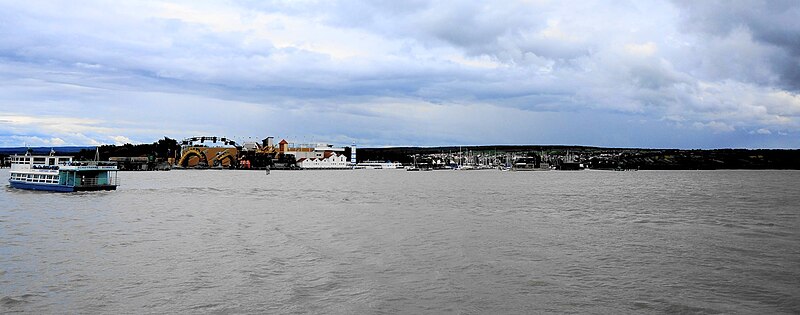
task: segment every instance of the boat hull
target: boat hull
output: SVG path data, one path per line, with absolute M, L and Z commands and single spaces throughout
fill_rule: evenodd
M 117 190 L 115 185 L 105 185 L 83 186 L 74 186 L 51 184 L 47 184 L 29 183 L 17 181 L 9 181 L 11 187 L 19 189 L 42 191 L 61 192 L 91 191 Z

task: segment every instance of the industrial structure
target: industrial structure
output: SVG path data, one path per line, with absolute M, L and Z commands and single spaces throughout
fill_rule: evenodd
M 202 137 L 193 137 L 185 139 L 181 142 L 181 146 L 180 157 L 177 161 L 176 166 L 184 168 L 206 168 L 210 167 L 223 168 L 234 168 L 238 166 L 239 151 L 241 148 L 235 141 L 222 137 L 215 136 L 209 137 Z
M 245 142 L 240 145 L 227 137 L 203 136 L 184 139 L 181 143 L 180 154 L 173 163 L 177 168 L 208 168 L 271 169 L 343 169 L 351 166 L 345 154 L 346 149 L 323 143 L 313 144 L 293 144 L 284 139 L 276 145 L 273 137 L 268 137 L 259 142 Z M 354 160 L 354 149 L 351 154 Z

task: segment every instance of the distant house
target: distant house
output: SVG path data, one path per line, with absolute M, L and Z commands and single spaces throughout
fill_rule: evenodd
M 322 158 L 311 157 L 313 158 L 302 158 L 297 161 L 297 166 L 304 169 L 346 169 L 348 165 L 347 157 L 344 155 L 340 155 L 334 152 L 326 152 Z

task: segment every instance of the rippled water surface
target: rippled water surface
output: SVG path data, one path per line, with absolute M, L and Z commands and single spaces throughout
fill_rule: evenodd
M 274 171 L 269 176 L 257 171 L 207 171 L 137 172 L 119 173 L 123 184 L 118 191 L 65 194 L 32 192 L 0 187 L 0 312 L 61 313 L 298 313 L 348 314 L 363 313 L 702 313 L 800 313 L 800 171 L 726 171 L 554 172 L 444 171 L 427 172 L 381 171 Z M 5 185 L 8 168 L 0 171 Z

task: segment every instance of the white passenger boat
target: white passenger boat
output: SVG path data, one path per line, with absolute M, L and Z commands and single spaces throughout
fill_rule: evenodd
M 56 156 L 52 155 L 38 156 L 27 154 L 23 156 L 15 155 L 11 157 L 11 169 L 9 181 L 11 187 L 21 189 L 62 192 L 110 190 L 115 190 L 118 185 L 117 166 L 115 162 L 90 161 L 75 161 L 69 156 Z

